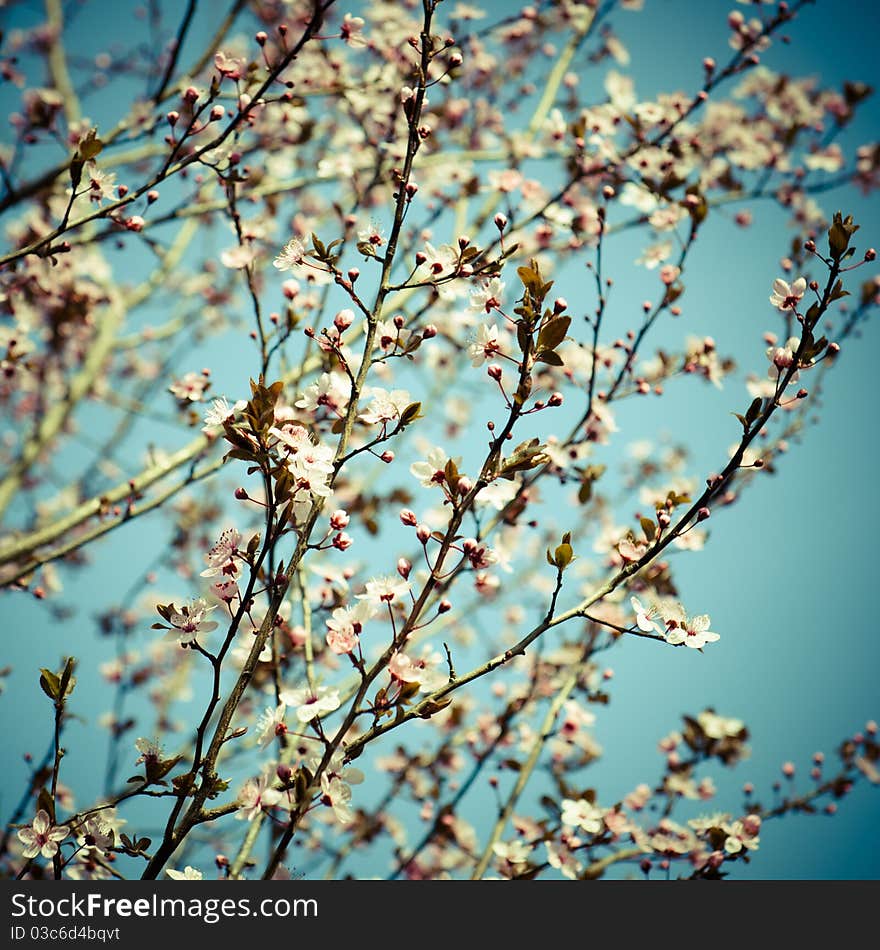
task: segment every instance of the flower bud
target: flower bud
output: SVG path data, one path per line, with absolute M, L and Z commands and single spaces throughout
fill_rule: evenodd
M 353 311 L 350 309 L 343 309 L 337 313 L 334 319 L 334 325 L 341 333 L 352 325 L 355 316 Z
M 340 531 L 347 527 L 350 521 L 349 515 L 343 509 L 339 509 L 334 511 L 330 518 L 330 527 L 337 531 Z
M 412 568 L 412 564 L 408 559 L 401 557 L 397 563 L 397 572 L 404 580 L 408 579 Z
M 432 533 L 430 528 L 427 524 L 421 523 L 417 526 L 416 536 L 421 544 L 425 545 L 431 536 Z
M 344 532 L 340 532 L 335 535 L 332 542 L 333 547 L 341 551 L 347 550 L 353 544 L 353 539 Z
M 400 511 L 399 516 L 402 523 L 407 526 L 417 526 L 417 519 L 415 513 L 409 509 L 405 508 Z

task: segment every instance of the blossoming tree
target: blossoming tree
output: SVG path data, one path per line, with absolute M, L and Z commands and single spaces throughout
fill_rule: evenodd
M 34 757 L 1 841 L 0 869 L 19 878 L 283 877 L 304 862 L 330 877 L 347 874 L 350 860 L 377 854 L 370 876 L 593 879 L 626 868 L 701 879 L 733 874 L 758 849 L 762 823 L 792 812 L 833 811 L 858 780 L 878 781 L 876 724 L 843 742 L 836 766 L 815 758 L 810 787 L 765 801 L 749 788 L 739 811 L 713 811 L 712 763 L 733 767 L 747 751 L 747 722 L 704 708 L 660 740 L 664 766 L 622 797 L 592 786 L 595 708 L 611 701 L 606 655 L 618 650 L 723 651 L 703 604 L 681 605 L 672 553 L 704 549 L 709 520 L 748 503 L 747 488 L 770 473 L 793 477 L 798 459 L 778 459 L 803 428 L 841 349 L 879 301 L 871 250 L 853 215 L 820 204 L 836 188 L 877 186 L 880 148 L 840 144 L 870 89 L 853 81 L 836 90 L 770 68 L 764 61 L 805 3 L 765 3 L 727 16 L 728 61 L 696 61 L 693 88 L 641 98 L 615 20 L 640 14 L 641 0 L 568 0 L 478 7 L 447 0 L 380 0 L 347 10 L 331 0 L 235 0 L 202 22 L 196 0 L 148 16 L 153 44 L 83 62 L 59 0 L 46 0 L 45 17 L 7 32 L 0 53 L 7 93 L 14 90 L 10 140 L 0 153 L 7 247 L 0 256 L 3 452 L 0 579 L 7 602 L 36 597 L 63 626 L 62 587 L 88 602 L 116 656 L 93 658 L 77 643 L 59 667 L 29 638 L 30 664 L 7 675 L 28 678 L 52 736 L 45 757 Z M 712 227 L 746 241 L 753 206 L 775 203 L 794 226 L 757 290 L 766 333 L 744 390 L 711 337 L 678 334 L 694 248 Z M 674 386 L 724 386 L 733 448 L 707 471 L 691 471 L 685 450 L 641 443 L 629 458 L 616 453 L 619 413 Z M 110 736 L 102 793 L 82 802 L 65 783 L 67 739 L 83 691 L 76 679 L 103 683 L 105 716 L 91 733 Z M 636 236 L 652 294 L 636 308 L 618 300 L 614 242 Z M 113 541 L 140 555 L 127 590 L 102 589 L 92 561 Z M 490 791 L 490 819 L 468 821 L 469 800 Z

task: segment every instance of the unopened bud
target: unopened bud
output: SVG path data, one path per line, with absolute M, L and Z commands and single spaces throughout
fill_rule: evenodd
M 421 523 L 417 527 L 416 536 L 421 544 L 426 544 L 432 533 L 430 528 L 427 524 Z
M 380 459 L 387 464 L 391 463 L 394 459 L 395 456 L 393 452 L 389 450 L 385 450 L 380 456 Z
M 497 213 L 494 218 L 494 222 L 499 231 L 503 231 L 507 227 L 508 219 L 505 215 L 501 213 Z
M 340 532 L 335 535 L 332 542 L 333 547 L 341 551 L 347 550 L 353 544 L 353 539 L 344 532 Z
M 703 507 L 698 510 L 697 515 L 697 522 L 701 522 L 708 519 L 711 513 L 709 507 Z
M 343 309 L 337 313 L 334 319 L 334 326 L 341 332 L 347 329 L 352 325 L 355 316 L 353 311 L 350 309 Z
M 341 509 L 334 511 L 330 518 L 330 525 L 334 530 L 339 531 L 347 527 L 350 521 L 348 513 Z
M 497 381 L 500 381 L 502 377 L 503 371 L 501 366 L 497 364 L 490 364 L 487 369 L 487 372 L 490 377 L 491 378 Z
M 442 614 L 447 612 L 452 609 L 452 605 L 450 601 L 446 599 L 440 601 L 438 608 L 438 613 Z
M 402 523 L 407 526 L 416 526 L 417 520 L 415 513 L 409 509 L 405 508 L 400 511 L 399 517 Z

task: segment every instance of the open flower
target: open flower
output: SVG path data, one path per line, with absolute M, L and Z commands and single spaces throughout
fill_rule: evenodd
M 306 723 L 315 718 L 335 710 L 339 707 L 341 702 L 338 690 L 322 686 L 318 686 L 313 690 L 308 687 L 283 691 L 279 697 L 283 703 L 294 709 L 297 719 L 302 723 Z
M 477 328 L 476 339 L 469 345 L 468 353 L 472 361 L 472 366 L 477 367 L 481 365 L 487 360 L 491 359 L 500 351 L 500 345 L 498 341 L 498 327 L 493 324 L 489 326 L 481 325 Z
M 683 644 L 693 649 L 700 649 L 709 643 L 715 642 L 720 639 L 720 635 L 709 630 L 710 622 L 709 615 L 701 615 L 691 618 L 678 619 L 667 621 L 668 631 L 666 635 L 666 641 L 674 646 Z
M 646 609 L 634 595 L 631 599 L 631 605 L 636 615 L 636 624 L 641 631 L 648 632 L 660 632 L 660 628 L 657 622 L 651 618 L 658 616 L 659 609 L 657 604 L 652 604 Z
M 174 880 L 203 880 L 203 873 L 199 870 L 191 866 L 186 866 L 183 872 L 175 869 L 166 869 L 166 873 L 168 877 Z
M 770 303 L 774 306 L 783 311 L 796 308 L 798 303 L 804 295 L 807 284 L 805 278 L 800 277 L 791 284 L 780 278 L 776 279 L 773 283 L 773 292 L 769 298 Z
M 216 608 L 216 605 L 210 605 L 202 598 L 193 598 L 188 605 L 184 605 L 178 610 L 172 611 L 168 617 L 169 621 L 182 646 L 195 642 L 200 634 L 212 631 L 219 625 L 216 621 L 206 619 L 207 615 Z
M 44 809 L 39 809 L 31 825 L 19 830 L 17 834 L 19 839 L 25 846 L 22 855 L 28 859 L 41 855 L 46 858 L 53 858 L 59 850 L 59 842 L 63 841 L 68 835 L 68 828 L 54 826 L 49 815 Z

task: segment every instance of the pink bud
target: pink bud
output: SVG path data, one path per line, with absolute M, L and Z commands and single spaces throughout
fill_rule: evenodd
M 703 507 L 698 510 L 697 515 L 697 522 L 701 522 L 709 518 L 711 514 L 709 507 Z
M 795 773 L 795 764 L 789 761 L 784 763 L 782 767 L 782 774 L 788 778 L 792 778 Z
M 397 563 L 397 570 L 399 575 L 404 579 L 408 579 L 412 568 L 412 564 L 408 559 L 401 557 Z
M 343 551 L 347 550 L 352 545 L 353 540 L 350 536 L 343 532 L 341 532 L 334 536 L 332 543 L 334 548 Z
M 401 510 L 399 516 L 402 523 L 407 526 L 416 526 L 417 520 L 415 513 L 411 510 L 406 508 Z
M 352 325 L 355 315 L 351 309 L 343 309 L 337 313 L 334 319 L 334 326 L 341 332 L 347 329 Z
M 436 336 L 438 331 L 435 325 L 429 324 L 424 328 L 423 333 L 423 339 L 431 339 Z
M 166 119 L 173 128 L 179 119 L 179 113 L 176 111 L 169 111 L 166 116 Z
M 234 497 L 238 500 L 245 500 L 249 497 L 246 491 L 243 487 L 237 487 L 234 493 Z
M 393 451 L 387 450 L 380 455 L 380 459 L 387 464 L 391 463 L 394 459 L 395 456 Z
M 865 251 L 864 260 L 868 262 L 874 261 L 876 258 L 876 251 L 874 248 L 870 248 Z
M 445 613 L 452 609 L 452 605 L 450 601 L 446 599 L 442 599 L 438 606 L 438 613 L 441 614 Z
M 552 407 L 557 407 L 563 405 L 563 395 L 555 391 L 549 398 L 548 405 Z
M 426 524 L 420 523 L 417 527 L 416 535 L 421 544 L 425 545 L 432 534 L 430 527 Z
M 508 219 L 505 215 L 501 213 L 497 213 L 494 218 L 494 222 L 499 231 L 503 231 L 507 227 Z
M 490 377 L 491 378 L 497 381 L 501 380 L 503 372 L 501 366 L 497 364 L 490 364 L 487 369 L 487 372 Z
M 350 519 L 346 511 L 339 509 L 334 511 L 330 518 L 330 527 L 339 532 L 349 525 Z
M 223 118 L 225 114 L 225 108 L 219 104 L 212 107 L 209 117 L 209 121 L 217 121 Z

